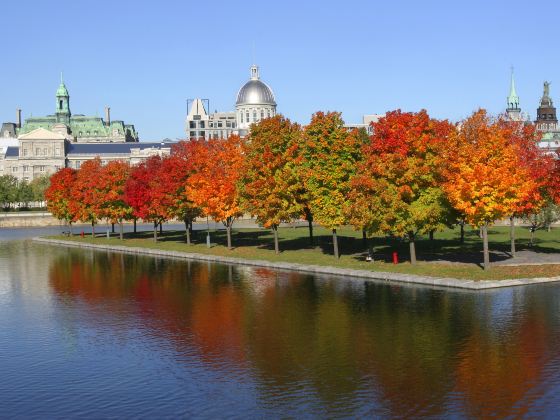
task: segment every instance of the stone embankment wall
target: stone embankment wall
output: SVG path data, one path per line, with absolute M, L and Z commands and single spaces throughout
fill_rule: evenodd
M 0 215 L 0 228 L 23 227 L 36 227 L 55 226 L 59 226 L 61 222 L 55 218 L 48 212 L 22 212 L 6 213 L 2 212 Z

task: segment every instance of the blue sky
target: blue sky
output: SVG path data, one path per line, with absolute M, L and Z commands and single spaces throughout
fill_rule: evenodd
M 253 56 L 260 67 L 262 79 L 274 89 L 280 113 L 304 124 L 316 110 L 339 110 L 347 122 L 360 122 L 362 114 L 379 113 L 398 108 L 409 111 L 425 108 L 435 117 L 459 120 L 480 106 L 494 113 L 503 112 L 509 87 L 510 66 L 514 65 L 517 88 L 523 110 L 534 118 L 544 79 L 551 81 L 551 97 L 560 101 L 560 73 L 557 30 L 560 8 L 552 1 L 536 6 L 526 1 L 461 1 L 278 1 L 274 2 L 216 1 L 24 1 L 3 3 L 0 36 L 2 47 L 0 121 L 13 121 L 16 107 L 22 107 L 24 117 L 51 114 L 55 105 L 54 94 L 62 71 L 71 96 L 71 112 L 102 116 L 104 105 L 111 105 L 113 118 L 135 124 L 143 141 L 182 137 L 187 98 L 201 97 L 210 99 L 211 110 L 233 110 L 237 90 L 248 78 Z

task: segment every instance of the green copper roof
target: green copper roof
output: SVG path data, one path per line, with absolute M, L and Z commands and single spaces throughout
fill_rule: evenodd
M 512 67 L 511 76 L 510 91 L 509 95 L 507 99 L 508 108 L 513 109 L 518 109 L 519 107 L 519 98 L 517 95 L 515 87 L 515 83 L 514 78 L 513 69 Z
M 61 82 L 57 90 L 56 95 L 57 97 L 64 96 L 69 96 L 68 91 L 63 81 L 63 76 L 61 72 Z

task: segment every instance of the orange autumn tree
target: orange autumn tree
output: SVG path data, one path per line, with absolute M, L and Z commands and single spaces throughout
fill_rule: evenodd
M 300 200 L 304 192 L 295 167 L 301 130 L 299 125 L 280 115 L 276 115 L 252 126 L 250 134 L 244 148 L 244 162 L 241 179 L 239 185 L 243 208 L 257 218 L 257 222 L 273 231 L 275 252 L 279 254 L 278 226 L 283 222 L 289 222 L 305 212 Z
M 442 229 L 452 223 L 452 210 L 440 185 L 443 179 L 443 147 L 453 127 L 447 122 L 430 118 L 425 110 L 415 113 L 404 113 L 398 110 L 389 113 L 373 125 L 373 134 L 368 145 L 363 147 L 364 159 L 358 166 L 357 174 L 352 178 L 348 213 L 350 221 L 357 229 L 364 229 L 370 235 L 378 233 L 407 238 L 410 248 L 410 260 L 412 264 L 416 263 L 415 239 L 418 234 L 425 234 Z
M 69 225 L 71 231 L 73 222 L 76 221 L 76 217 L 70 205 L 72 198 L 72 192 L 73 186 L 76 180 L 76 171 L 71 168 L 62 168 L 50 177 L 50 184 L 45 193 L 45 198 L 47 202 L 47 208 L 50 213 L 58 219 L 63 220 Z
M 225 139 L 199 140 L 201 145 L 196 154 L 192 156 L 193 171 L 185 188 L 185 192 L 192 201 L 196 207 L 200 208 L 204 214 L 219 222 L 223 223 L 227 232 L 227 248 L 232 249 L 231 229 L 234 222 L 242 214 L 237 186 L 240 176 L 243 162 L 242 147 L 243 143 L 240 137 L 235 134 Z
M 336 112 L 323 113 L 318 111 L 312 117 L 310 124 L 305 127 L 300 149 L 301 162 L 300 167 L 300 173 L 309 198 L 309 207 L 315 221 L 332 231 L 334 256 L 339 259 L 337 228 L 348 221 L 344 210 L 348 203 L 349 180 L 356 170 L 356 164 L 361 158 L 362 137 L 357 129 L 350 131 L 346 128 L 340 114 Z
M 520 196 L 510 217 L 510 229 L 511 255 L 516 256 L 514 221 L 514 217 L 529 217 L 539 212 L 551 199 L 551 189 L 557 187 L 551 181 L 550 175 L 554 170 L 554 158 L 541 149 L 538 144 L 542 136 L 536 129 L 535 125 L 526 123 L 522 121 L 509 121 L 503 117 L 497 120 L 498 127 L 503 131 L 503 135 L 509 139 L 518 154 L 519 165 L 523 167 L 528 171 L 529 175 L 524 181 L 523 189 L 527 192 L 524 196 Z
M 484 267 L 487 271 L 490 267 L 488 244 L 488 226 L 496 220 L 515 214 L 521 204 L 530 198 L 535 188 L 529 168 L 520 161 L 521 152 L 518 145 L 510 139 L 507 130 L 503 129 L 502 124 L 488 116 L 485 110 L 478 110 L 460 124 L 458 129 L 450 137 L 447 150 L 444 189 L 450 202 L 456 210 L 465 216 L 465 221 L 475 227 L 481 227 L 483 235 Z
M 127 162 L 121 161 L 112 161 L 102 167 L 96 183 L 99 192 L 100 208 L 99 216 L 107 219 L 112 223 L 118 223 L 120 227 L 119 237 L 123 241 L 123 221 L 132 217 L 133 211 L 132 207 L 126 203 L 124 194 L 126 185 L 130 172 L 130 166 Z
M 75 215 L 77 219 L 83 222 L 90 222 L 92 226 L 92 237 L 95 237 L 95 225 L 101 216 L 101 194 L 97 184 L 99 178 L 101 174 L 101 161 L 98 156 L 97 158 L 83 162 L 79 170 L 77 170 L 77 175 L 71 193 L 72 198 L 70 205 L 71 210 Z

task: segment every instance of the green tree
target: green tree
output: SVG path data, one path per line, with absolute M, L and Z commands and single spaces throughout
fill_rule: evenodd
M 17 178 L 11 175 L 2 175 L 0 178 L 0 205 L 4 208 L 10 208 L 12 204 L 17 201 L 18 191 L 18 183 Z
M 27 208 L 29 207 L 29 203 L 34 200 L 33 190 L 30 184 L 25 180 L 21 180 L 23 181 L 18 182 L 17 191 L 17 201 L 24 206 L 21 207 Z
M 309 196 L 309 206 L 315 221 L 327 228 L 332 230 L 334 255 L 338 259 L 339 253 L 337 235 L 337 228 L 346 223 L 345 208 L 348 204 L 349 180 L 355 172 L 357 163 L 361 158 L 361 137 L 358 130 L 349 131 L 344 125 L 340 113 L 334 112 L 325 113 L 317 112 L 312 117 L 310 124 L 305 128 L 301 148 L 301 174 Z
M 33 201 L 40 202 L 45 202 L 45 192 L 50 184 L 50 175 L 43 175 L 33 179 L 30 184 L 33 194 Z

